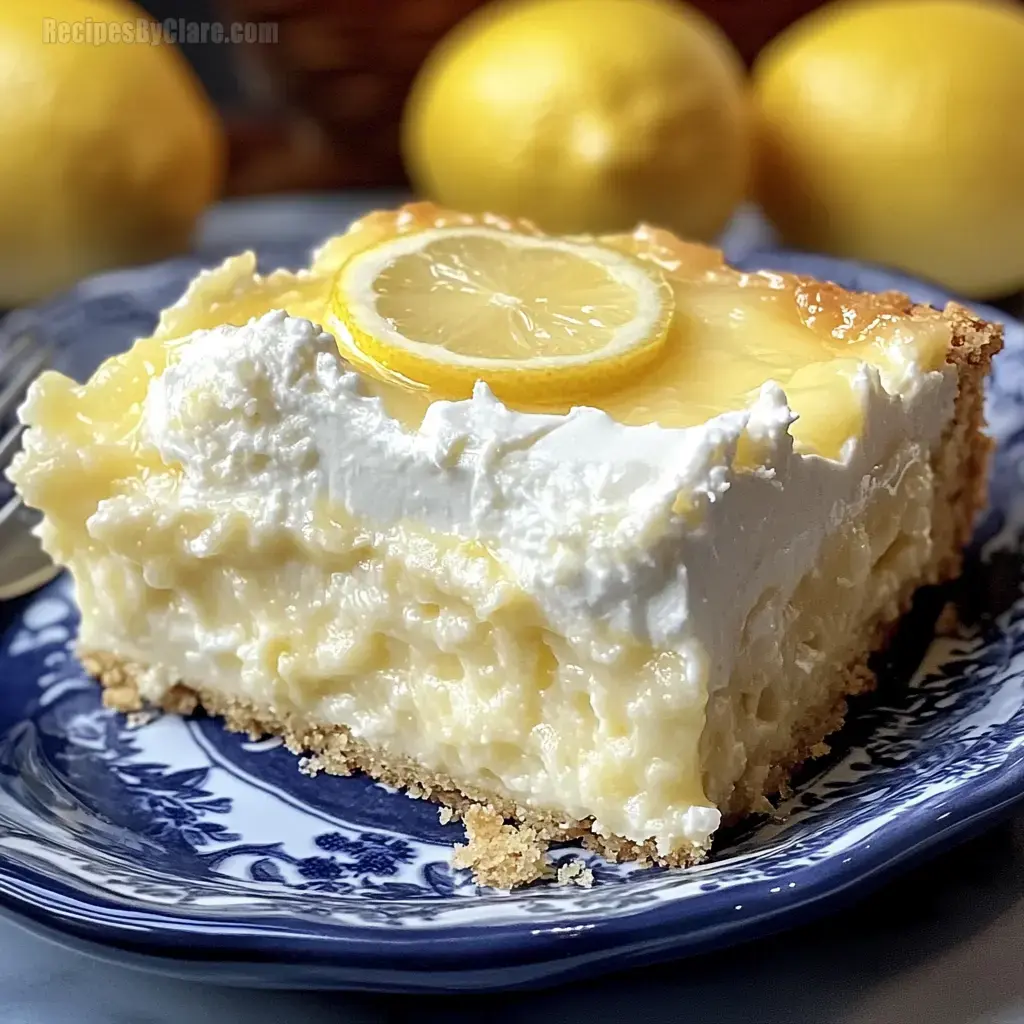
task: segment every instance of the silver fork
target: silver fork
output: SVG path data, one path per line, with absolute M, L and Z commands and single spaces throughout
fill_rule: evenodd
M 58 570 L 40 546 L 32 531 L 41 518 L 38 512 L 25 506 L 16 492 L 0 508 L 0 600 L 12 599 L 39 587 L 55 576 Z M 49 350 L 28 332 L 15 336 L 0 354 L 0 423 L 11 418 L 24 398 L 28 387 L 49 362 Z M 4 473 L 20 447 L 23 425 L 14 422 L 0 439 L 0 476 Z

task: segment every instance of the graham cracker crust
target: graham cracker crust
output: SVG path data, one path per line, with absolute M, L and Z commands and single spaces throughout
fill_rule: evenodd
M 468 844 L 456 848 L 455 866 L 470 868 L 480 884 L 507 890 L 550 875 L 544 855 L 552 842 L 583 840 L 584 846 L 613 860 L 684 866 L 701 861 L 706 851 L 683 852 L 659 858 L 654 843 L 637 844 L 619 837 L 604 837 L 592 832 L 590 820 L 567 821 L 556 813 L 521 805 L 497 793 L 459 784 L 446 775 L 429 772 L 412 761 L 394 757 L 359 740 L 343 725 L 327 726 L 311 723 L 294 714 L 284 714 L 179 683 L 164 695 L 159 706 L 169 713 L 189 715 L 200 707 L 209 714 L 222 717 L 226 728 L 256 739 L 270 735 L 282 737 L 288 749 L 302 758 L 299 768 L 308 774 L 325 773 L 344 777 L 360 770 L 377 780 L 406 791 L 409 796 L 441 803 L 448 812 L 446 820 L 462 819 L 467 831 Z M 146 707 L 138 686 L 145 667 L 106 652 L 80 651 L 82 666 L 104 686 L 104 705 L 124 713 L 135 713 Z
M 165 694 L 160 704 L 166 711 L 187 715 L 199 708 L 223 718 L 227 728 L 256 738 L 269 735 L 281 736 L 289 749 L 302 757 L 301 770 L 345 776 L 360 770 L 417 798 L 434 800 L 445 808 L 441 815 L 464 820 L 468 843 L 456 848 L 455 865 L 470 868 L 480 884 L 509 889 L 552 874 L 543 857 L 550 843 L 574 840 L 614 861 L 632 860 L 681 868 L 701 861 L 708 851 L 694 847 L 661 857 L 652 840 L 643 843 L 593 833 L 591 820 L 565 820 L 558 812 L 525 806 L 501 794 L 466 785 L 362 742 L 343 726 L 322 726 L 294 714 L 223 697 L 200 686 L 179 684 Z M 728 821 L 771 808 L 767 798 L 785 791 L 791 775 L 804 762 L 827 752 L 826 738 L 843 724 L 849 697 L 868 691 L 877 684 L 868 660 L 886 646 L 900 616 L 908 610 L 918 587 L 950 580 L 960 573 L 963 547 L 970 538 L 976 513 L 986 504 L 987 470 L 992 444 L 983 433 L 983 383 L 992 357 L 1002 346 L 1001 328 L 975 318 L 967 309 L 952 303 L 943 312 L 904 301 L 907 313 L 923 319 L 944 317 L 951 323 L 953 337 L 947 360 L 959 369 L 959 389 L 954 416 L 933 464 L 936 485 L 932 520 L 934 557 L 920 579 L 907 581 L 893 608 L 862 626 L 860 655 L 836 676 L 821 705 L 806 711 L 787 749 L 771 752 L 767 779 L 740 780 L 723 813 Z M 139 681 L 145 668 L 106 651 L 81 651 L 83 666 L 102 683 L 106 705 L 127 713 L 143 710 Z M 588 884 L 582 870 L 558 871 L 558 880 L 568 884 Z

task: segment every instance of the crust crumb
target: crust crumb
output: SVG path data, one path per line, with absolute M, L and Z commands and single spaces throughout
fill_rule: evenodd
M 561 885 L 573 885 L 587 889 L 591 888 L 594 883 L 593 871 L 577 858 L 559 865 L 557 872 L 557 882 Z
M 126 717 L 126 721 L 128 728 L 133 729 L 141 728 L 151 723 L 159 717 L 159 712 L 151 708 L 127 713 Z
M 960 621 L 958 609 L 954 603 L 950 601 L 944 605 L 935 623 L 935 636 L 940 637 L 956 637 L 960 631 Z
M 456 868 L 469 868 L 479 885 L 508 890 L 532 882 L 551 874 L 544 857 L 548 844 L 540 838 L 536 830 L 528 826 L 506 824 L 502 817 L 492 805 L 473 804 L 464 811 L 464 820 L 468 840 L 466 844 L 456 845 L 452 863 Z
M 439 810 L 439 820 L 440 824 L 445 825 L 450 823 L 454 820 L 456 820 L 456 815 L 453 809 L 447 806 L 441 806 Z
M 599 854 L 616 863 L 627 861 L 635 861 L 640 868 L 648 867 L 661 862 L 657 856 L 655 844 L 650 840 L 643 844 L 637 844 L 618 836 L 605 836 L 589 832 L 582 835 L 582 843 L 585 849 Z M 703 852 L 691 856 L 681 851 L 670 866 L 687 866 L 700 861 L 703 857 Z
M 108 682 L 104 679 L 103 702 L 104 706 L 123 713 L 136 713 L 143 710 L 144 705 L 137 688 L 133 685 Z
M 845 689 L 846 696 L 852 696 L 872 692 L 877 686 L 877 679 L 874 672 L 867 663 L 854 665 L 850 671 L 849 680 Z M 829 752 L 827 745 L 823 753 Z M 845 707 L 842 712 L 845 714 Z
M 167 712 L 183 716 L 188 716 L 195 712 L 199 705 L 198 697 L 191 689 L 178 683 L 170 689 L 162 699 L 162 706 Z
M 316 777 L 320 772 L 324 770 L 324 765 L 321 758 L 317 755 L 300 757 L 298 764 L 299 772 L 311 778 Z

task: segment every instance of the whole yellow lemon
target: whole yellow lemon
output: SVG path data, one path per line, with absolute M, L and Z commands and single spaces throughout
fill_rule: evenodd
M 1024 10 L 1018 4 L 972 0 L 858 0 L 831 5 L 801 21 L 774 41 L 755 64 L 755 98 L 758 140 L 758 197 L 787 242 L 805 248 L 899 266 L 973 297 L 1006 293 L 1024 286 Z
M 431 55 L 414 84 L 403 120 L 403 150 L 410 177 L 421 193 L 443 204 L 473 212 L 490 211 L 529 218 L 551 232 L 616 231 L 648 220 L 692 238 L 709 239 L 722 227 L 746 191 L 750 152 L 748 102 L 742 66 L 728 42 L 708 20 L 686 5 L 665 0 L 508 0 L 487 6 L 458 26 Z
M 89 273 L 112 266 L 153 260 L 186 248 L 197 216 L 219 190 L 225 152 L 218 119 L 183 57 L 170 45 L 127 39 L 147 17 L 137 6 L 118 0 L 2 0 L 0 16 L 0 306 L 10 306 L 37 299 Z M 118 33 L 118 41 L 97 42 L 97 32 Z

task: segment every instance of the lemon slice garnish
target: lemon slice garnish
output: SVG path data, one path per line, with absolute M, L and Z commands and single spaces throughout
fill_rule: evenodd
M 486 227 L 452 225 L 399 236 L 355 255 L 339 271 L 332 306 L 343 344 L 349 340 L 359 355 L 384 371 L 452 398 L 468 397 L 477 381 L 486 381 L 500 398 L 517 401 L 575 398 L 607 389 L 653 359 L 663 344 L 674 310 L 673 293 L 657 268 L 644 265 L 627 254 L 595 244 Z

